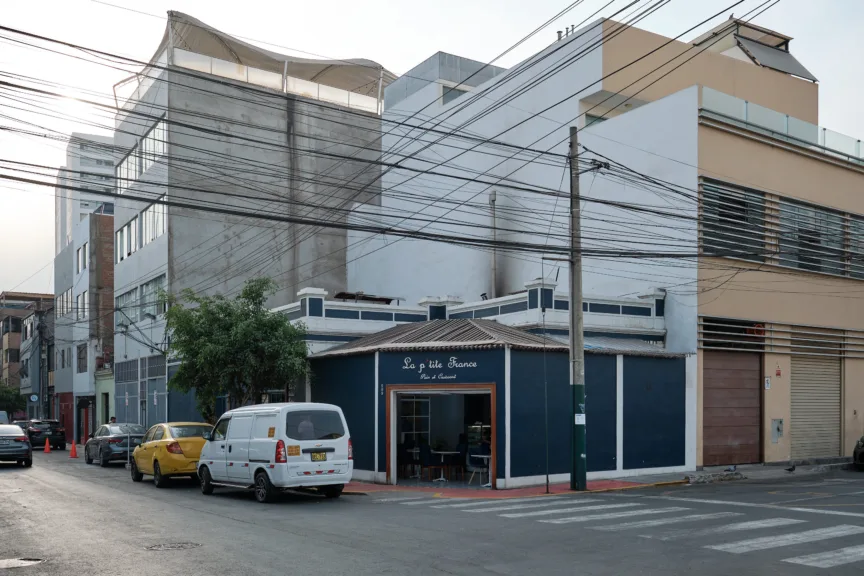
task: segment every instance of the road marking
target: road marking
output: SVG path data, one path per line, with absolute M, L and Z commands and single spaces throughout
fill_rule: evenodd
M 622 508 L 629 508 L 637 506 L 643 506 L 640 504 L 609 504 L 607 505 L 600 505 L 575 508 L 568 508 L 519 513 L 500 514 L 499 517 L 510 518 L 519 518 L 566 513 L 588 511 L 592 511 Z
M 688 508 L 672 507 L 663 509 L 646 509 L 617 512 L 605 514 L 588 515 L 549 520 L 540 520 L 539 522 L 558 524 L 562 524 L 600 520 L 614 519 L 633 516 L 658 514 L 676 512 L 688 510 Z
M 400 505 L 410 505 L 408 506 L 416 505 L 433 504 L 437 504 L 443 501 L 459 501 L 470 500 L 466 498 L 454 498 L 450 499 L 436 498 L 434 499 L 427 499 L 401 502 Z
M 513 510 L 528 509 L 555 506 L 569 505 L 571 503 L 559 500 L 557 501 L 526 504 L 521 504 L 501 506 L 489 507 L 473 508 L 461 510 L 462 512 L 473 513 L 478 513 L 495 512 Z M 586 500 L 582 502 L 596 502 L 599 500 L 593 499 Z
M 418 497 L 412 497 L 390 498 L 376 499 L 375 502 L 396 502 L 416 500 L 426 499 L 428 497 L 422 496 Z
M 697 537 L 724 534 L 758 529 L 779 527 L 803 523 L 807 522 L 804 520 L 781 518 L 772 518 L 770 519 L 742 522 L 698 530 L 683 530 L 671 531 L 658 536 L 650 535 L 641 535 L 641 537 L 666 541 L 689 537 Z
M 829 510 L 822 510 L 809 508 L 780 506 L 773 504 L 765 504 L 745 502 L 730 501 L 706 499 L 688 498 L 664 496 L 644 496 L 643 498 L 664 500 L 678 502 L 712 504 L 727 506 L 732 506 L 758 508 L 762 508 L 787 512 L 792 511 L 799 512 L 860 518 L 864 518 L 864 513 L 860 513 Z
M 797 564 L 820 568 L 829 568 L 854 562 L 864 560 L 864 545 L 849 547 L 827 552 L 814 554 L 785 559 L 784 562 Z
M 864 533 L 864 527 L 851 525 L 841 525 L 832 527 L 775 536 L 771 536 L 723 544 L 706 546 L 705 548 L 737 554 L 759 550 L 763 550 L 818 541 Z
M 646 528 L 663 525 L 672 524 L 731 517 L 743 515 L 742 513 L 726 512 L 718 512 L 720 513 L 699 514 L 695 514 L 676 517 L 637 521 L 604 526 L 593 527 L 592 530 L 609 531 L 617 531 L 641 528 Z
M 471 502 L 465 502 L 454 504 L 446 504 L 431 506 L 433 508 L 456 508 L 476 506 L 491 504 L 513 503 L 526 502 L 548 501 L 551 500 L 561 501 L 562 497 L 531 497 L 529 498 L 502 498 L 498 499 L 482 500 Z

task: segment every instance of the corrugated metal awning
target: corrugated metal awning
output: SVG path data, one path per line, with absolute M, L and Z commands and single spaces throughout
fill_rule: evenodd
M 741 48 L 756 64 L 782 72 L 817 82 L 817 80 L 798 60 L 787 51 L 769 46 L 740 36 L 736 36 L 738 43 Z

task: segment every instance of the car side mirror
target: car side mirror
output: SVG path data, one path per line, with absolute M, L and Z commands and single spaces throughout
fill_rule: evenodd
M 212 432 L 210 431 L 206 431 L 208 432 L 204 432 L 202 436 L 206 441 L 211 441 L 212 439 Z
M 94 437 L 93 433 L 89 433 L 88 436 L 88 438 L 92 439 Z

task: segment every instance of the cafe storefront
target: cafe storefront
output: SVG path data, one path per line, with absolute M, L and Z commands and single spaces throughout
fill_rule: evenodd
M 419 475 L 421 479 L 464 481 L 500 489 L 544 483 L 548 474 L 552 483 L 569 481 L 572 418 L 567 346 L 555 341 L 489 320 L 450 319 L 400 325 L 311 356 L 311 401 L 338 404 L 345 414 L 353 440 L 356 479 L 396 485 Z M 684 358 L 642 356 L 625 358 L 621 354 L 586 352 L 586 389 L 587 455 L 589 479 L 642 474 L 646 468 L 667 470 L 686 467 Z M 630 386 L 622 382 L 624 369 L 629 375 Z M 625 403 L 622 387 L 631 401 Z

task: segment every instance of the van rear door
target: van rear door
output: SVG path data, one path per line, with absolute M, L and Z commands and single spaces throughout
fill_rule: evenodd
M 331 408 L 312 408 L 301 410 L 291 410 L 286 413 L 286 435 L 289 441 L 287 451 L 289 464 L 300 463 L 297 467 L 291 466 L 292 472 L 299 476 L 317 476 L 347 472 L 348 464 L 348 432 L 341 412 Z

